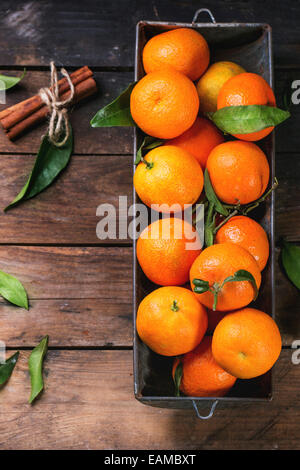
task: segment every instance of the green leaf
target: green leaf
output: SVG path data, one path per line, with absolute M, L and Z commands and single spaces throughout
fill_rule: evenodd
M 239 271 L 235 272 L 233 276 L 230 276 L 226 278 L 223 282 L 221 286 L 221 288 L 223 287 L 225 283 L 229 282 L 233 282 L 250 281 L 253 286 L 255 291 L 255 295 L 254 299 L 255 301 L 258 295 L 258 290 L 255 279 L 254 278 L 252 274 L 246 270 L 237 270 Z
M 284 245 L 282 251 L 282 262 L 287 275 L 291 282 L 300 290 L 300 247 L 288 242 L 284 241 Z
M 209 118 L 214 122 L 216 126 L 224 132 L 231 134 L 245 134 L 253 132 L 256 132 L 269 127 L 278 125 L 290 117 L 290 112 L 275 107 L 262 105 L 249 105 L 247 106 L 229 106 L 220 109 L 214 113 L 210 113 Z
M 175 395 L 176 397 L 180 397 L 180 386 L 183 374 L 183 365 L 181 361 L 180 360 L 176 368 L 174 376 L 175 391 Z
M 116 99 L 109 104 L 98 111 L 95 115 L 90 122 L 91 127 L 102 127 L 125 126 L 135 126 L 135 123 L 132 118 L 130 110 L 130 97 L 132 90 L 137 82 L 134 82 L 129 85 Z
M 29 399 L 29 403 L 32 403 L 42 391 L 44 387 L 43 377 L 42 373 L 43 365 L 43 361 L 48 349 L 48 340 L 49 338 L 47 334 L 41 341 L 38 345 L 31 353 L 28 362 L 29 370 L 31 381 L 31 394 Z
M 19 356 L 19 352 L 14 353 L 11 357 L 7 359 L 5 363 L 0 365 L 0 385 L 3 385 L 10 377 L 12 373 L 17 362 Z
M 8 90 L 9 89 L 13 87 L 21 81 L 24 77 L 26 73 L 26 69 L 25 68 L 21 76 L 19 77 L 13 77 L 0 74 L 0 91 Z
M 135 162 L 134 162 L 136 166 L 142 159 L 143 157 L 143 150 L 150 150 L 162 145 L 163 141 L 162 140 L 158 140 L 150 136 L 146 135 L 144 138 L 142 143 L 137 152 Z
M 26 183 L 20 192 L 12 202 L 3 210 L 6 211 L 12 208 L 23 200 L 27 200 L 38 194 L 50 185 L 60 173 L 67 165 L 71 156 L 73 148 L 73 140 L 72 129 L 70 125 L 70 133 L 67 142 L 61 147 L 57 147 L 49 141 L 48 136 L 44 136 L 36 158 L 33 169 Z
M 197 278 L 193 279 L 192 283 L 197 287 L 207 287 L 208 289 L 209 285 L 209 282 L 201 279 L 195 279 Z
M 207 169 L 205 169 L 204 176 L 204 188 L 206 196 L 209 202 L 214 205 L 215 210 L 219 213 L 224 216 L 226 216 L 229 214 L 227 210 L 222 204 L 217 197 L 214 191 L 213 187 L 211 183 L 209 174 Z
M 23 286 L 20 281 L 16 278 L 0 270 L 0 294 L 3 298 L 7 300 L 13 304 L 28 310 L 28 301 L 27 294 Z

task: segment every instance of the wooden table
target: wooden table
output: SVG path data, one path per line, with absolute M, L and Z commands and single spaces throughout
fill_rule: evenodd
M 218 410 L 210 421 L 197 420 L 193 412 L 157 409 L 141 405 L 133 398 L 131 295 L 132 248 L 130 240 L 102 242 L 96 237 L 96 207 L 103 202 L 118 205 L 118 195 L 127 195 L 130 205 L 132 182 L 132 129 L 90 129 L 89 120 L 100 107 L 109 102 L 133 79 L 135 25 L 139 19 L 190 21 L 199 1 L 173 1 L 121 0 L 113 2 L 99 1 L 26 2 L 2 0 L 0 7 L 0 63 L 2 71 L 17 74 L 25 65 L 28 72 L 21 85 L 7 93 L 8 105 L 36 93 L 40 86 L 49 84 L 49 59 L 70 69 L 86 64 L 92 67 L 99 85 L 99 95 L 76 109 L 71 118 L 75 134 L 75 148 L 70 165 L 55 184 L 34 199 L 0 216 L 0 268 L 18 277 L 29 293 L 31 307 L 28 312 L 1 301 L 0 336 L 10 350 L 21 350 L 20 359 L 10 381 L 0 392 L 0 449 L 283 449 L 300 448 L 300 367 L 291 363 L 291 342 L 300 337 L 300 304 L 298 290 L 290 284 L 277 264 L 277 318 L 284 340 L 284 348 L 275 369 L 274 398 L 271 403 Z M 267 22 L 273 25 L 276 92 L 279 104 L 292 81 L 300 78 L 300 5 L 295 2 L 254 1 L 250 2 L 210 0 L 208 4 L 218 21 Z M 292 119 L 276 131 L 276 170 L 280 185 L 277 191 L 276 214 L 276 240 L 283 236 L 292 241 L 300 241 L 299 186 L 300 107 L 292 106 Z M 1 132 L 0 139 L 0 199 L 2 207 L 6 206 L 20 190 L 32 166 L 45 127 L 41 126 L 12 145 Z M 30 351 L 46 333 L 50 336 L 50 346 L 45 365 L 46 390 L 32 407 L 28 403 L 30 387 L 26 361 Z

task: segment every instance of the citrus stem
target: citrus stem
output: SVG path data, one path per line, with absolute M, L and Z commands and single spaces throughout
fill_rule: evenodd
M 245 216 L 249 212 L 257 207 L 258 207 L 261 202 L 265 201 L 266 198 L 277 188 L 279 184 L 277 179 L 275 176 L 274 181 L 270 189 L 260 198 L 252 204 L 253 203 L 248 204 L 242 211 L 242 212 Z
M 175 300 L 174 300 L 171 307 L 171 310 L 175 312 L 179 311 L 179 309 L 178 302 Z

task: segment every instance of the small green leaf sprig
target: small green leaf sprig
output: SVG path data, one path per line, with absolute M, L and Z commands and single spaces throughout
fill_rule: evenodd
M 255 293 L 253 300 L 256 300 L 258 293 L 258 288 L 255 280 L 251 273 L 246 270 L 238 270 L 233 275 L 229 276 L 220 284 L 216 282 L 211 286 L 209 286 L 209 282 L 201 279 L 193 279 L 194 288 L 193 291 L 197 294 L 201 294 L 208 291 L 212 293 L 214 297 L 213 311 L 216 311 L 218 298 L 219 293 L 221 292 L 225 284 L 229 282 L 236 282 L 249 281 L 253 286 Z
M 8 90 L 9 89 L 13 87 L 21 81 L 24 77 L 26 73 L 26 69 L 25 68 L 21 76 L 19 77 L 13 77 L 0 74 L 0 91 Z

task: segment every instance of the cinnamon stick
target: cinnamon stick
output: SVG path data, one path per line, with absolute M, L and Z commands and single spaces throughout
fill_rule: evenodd
M 39 95 L 35 95 L 35 96 L 14 105 L 0 112 L 0 122 L 4 129 L 7 130 L 11 128 L 26 118 L 40 109 L 44 104 L 42 100 Z M 73 84 L 76 85 L 87 79 L 93 75 L 92 71 L 86 66 L 85 66 L 69 74 Z M 60 96 L 69 89 L 69 85 L 67 80 L 65 77 L 58 81 L 59 90 Z
M 46 119 L 49 112 L 47 105 L 42 105 L 38 110 L 34 112 L 24 119 L 20 121 L 10 128 L 6 130 L 6 134 L 10 140 L 14 140 L 21 134 L 36 124 L 41 122 Z M 74 104 L 93 94 L 97 91 L 97 87 L 96 83 L 94 79 L 90 77 L 80 82 L 75 85 L 75 93 L 71 104 Z M 63 102 L 69 95 L 70 91 L 69 89 L 60 96 L 60 98 Z

